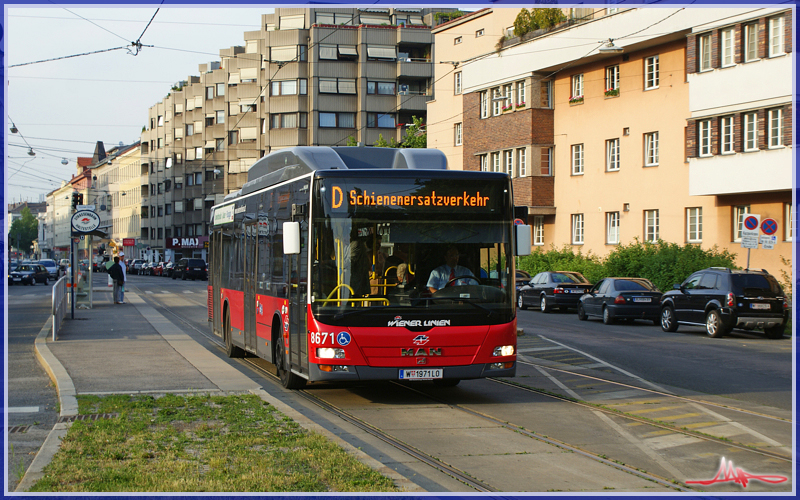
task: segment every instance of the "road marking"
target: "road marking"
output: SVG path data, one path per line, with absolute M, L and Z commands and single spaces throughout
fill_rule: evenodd
M 196 292 L 186 290 L 181 293 L 188 294 L 192 294 Z
M 539 334 L 539 338 L 549 341 L 578 353 L 599 363 L 601 363 L 605 366 L 618 371 L 623 374 L 635 379 L 645 384 L 650 386 L 659 391 L 669 394 L 673 394 L 672 392 L 662 387 L 641 378 L 629 372 L 604 361 L 587 353 L 547 338 Z
M 690 444 L 695 444 L 701 442 L 700 439 L 689 436 L 674 433 L 671 435 L 667 435 L 646 439 L 645 442 L 651 449 L 658 450 Z
M 546 371 L 539 366 L 535 366 L 535 368 L 563 390 L 576 399 L 581 400 L 581 396 L 576 393 L 570 389 L 565 385 L 556 379 L 552 376 Z
M 598 417 L 617 432 L 667 471 L 675 478 L 685 477 L 683 473 L 675 468 L 652 449 L 644 443 L 643 443 L 629 432 L 619 425 L 606 415 L 596 410 L 592 410 Z
M 758 432 L 753 430 L 742 424 L 710 410 L 696 403 L 690 403 L 690 405 L 706 413 L 719 420 L 726 422 L 751 435 L 773 446 L 782 447 L 784 446 L 782 444 Z
M 658 412 L 675 409 L 682 408 L 682 406 L 668 406 L 666 407 L 654 408 L 630 411 L 626 411 L 626 413 L 634 414 L 634 415 L 638 414 L 647 413 Z
M 526 352 L 543 351 L 556 350 L 563 349 L 560 347 L 542 347 L 538 348 L 530 348 L 520 349 L 517 351 L 521 353 Z M 183 293 L 191 293 L 193 292 L 186 291 Z
M 148 294 L 152 294 L 155 292 L 148 290 L 146 290 L 145 293 Z
M 700 413 L 688 413 L 686 414 L 679 415 L 673 416 L 667 416 L 657 417 L 660 419 L 668 421 L 673 421 L 688 418 L 692 418 L 697 417 L 701 415 Z
M 8 410 L 9 413 L 37 413 L 41 410 L 40 409 L 37 405 L 37 407 L 9 407 Z

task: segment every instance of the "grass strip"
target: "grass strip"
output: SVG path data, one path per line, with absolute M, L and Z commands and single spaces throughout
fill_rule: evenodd
M 320 435 L 307 431 L 255 395 L 216 396 L 208 395 L 167 395 L 159 397 L 144 395 L 78 396 L 79 414 L 116 413 L 114 418 L 73 422 L 52 462 L 44 469 L 44 477 L 31 488 L 31 492 L 398 492 L 391 480 L 363 464 L 340 447 Z

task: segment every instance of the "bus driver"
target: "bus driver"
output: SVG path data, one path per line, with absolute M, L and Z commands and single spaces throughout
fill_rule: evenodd
M 458 265 L 459 251 L 454 245 L 447 249 L 445 256 L 445 264 L 438 267 L 431 272 L 427 285 L 428 289 L 433 293 L 443 288 L 452 280 L 456 278 L 465 276 L 474 277 L 473 273 L 466 267 Z M 461 284 L 460 281 L 466 280 L 459 280 L 456 285 Z

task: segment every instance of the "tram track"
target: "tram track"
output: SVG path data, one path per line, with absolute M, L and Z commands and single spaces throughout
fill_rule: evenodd
M 332 403 L 306 390 L 299 390 L 297 394 L 326 413 L 338 417 L 373 437 L 479 492 L 498 492 L 492 486 L 400 440 Z M 503 428 L 558 448 L 572 452 L 602 464 L 676 490 L 689 492 L 696 491 L 683 484 L 608 458 L 603 454 L 598 454 L 548 436 L 542 435 L 515 424 L 471 408 L 446 401 L 417 388 L 396 382 L 390 382 L 395 385 L 453 409 L 490 422 Z M 636 416 L 598 404 L 577 400 L 515 382 L 489 378 L 489 381 L 516 389 L 535 393 L 595 411 L 599 411 L 637 423 L 719 444 L 782 461 L 791 462 L 792 458 L 773 451 L 748 445 Z M 734 411 L 751 416 L 791 424 L 790 420 L 743 409 L 685 397 L 580 373 L 525 361 L 524 364 L 540 367 L 570 375 L 615 385 L 688 402 Z M 192 320 L 159 303 L 162 308 L 179 321 L 209 340 L 223 351 L 226 346 L 216 337 L 194 324 Z M 258 364 L 255 358 L 243 358 L 247 365 L 274 381 L 280 380 L 265 367 Z

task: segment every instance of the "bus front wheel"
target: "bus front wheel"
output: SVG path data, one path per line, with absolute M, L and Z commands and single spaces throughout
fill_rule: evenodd
M 299 389 L 305 386 L 306 380 L 291 372 L 289 364 L 286 358 L 286 350 L 283 335 L 279 334 L 278 337 L 277 351 L 275 357 L 275 363 L 277 372 L 283 386 L 289 389 Z

